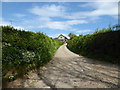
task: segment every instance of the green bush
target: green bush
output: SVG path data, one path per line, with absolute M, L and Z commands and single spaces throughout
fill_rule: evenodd
M 82 55 L 95 59 L 106 61 L 119 64 L 120 62 L 120 52 L 119 54 L 120 48 L 120 30 L 114 31 L 110 30 L 112 29 L 110 28 L 106 29 L 103 29 L 99 31 L 97 31 L 90 35 L 86 35 L 82 36 L 83 35 L 72 37 L 68 42 L 67 47 L 72 51 L 78 54 Z
M 54 54 L 59 47 L 59 46 L 63 44 L 63 42 L 61 41 L 54 40 L 49 37 L 48 36 L 44 34 L 39 32 L 37 33 L 35 33 L 28 31 L 14 29 L 13 27 L 7 26 L 1 26 L 2 30 L 2 66 L 3 76 L 3 80 L 7 80 L 4 78 L 10 77 L 10 74 L 7 74 L 11 71 L 12 72 L 11 76 L 20 76 L 26 74 L 28 70 L 35 68 L 37 68 L 44 65 L 51 60 L 54 55 Z

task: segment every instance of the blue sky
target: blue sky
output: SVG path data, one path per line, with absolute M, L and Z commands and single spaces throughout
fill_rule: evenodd
M 63 34 L 67 36 L 69 33 L 73 33 L 78 35 L 81 34 L 86 35 L 84 34 L 89 34 L 93 33 L 96 29 L 97 28 L 99 29 L 108 27 L 109 24 L 114 25 L 118 23 L 118 17 L 117 19 L 118 13 L 118 3 L 116 2 L 55 2 L 31 2 L 3 2 L 2 5 L 2 25 L 10 25 L 10 20 L 12 20 L 12 26 L 15 26 L 13 27 L 18 28 L 35 32 L 43 32 L 47 35 L 51 37 L 56 37 L 60 34 Z

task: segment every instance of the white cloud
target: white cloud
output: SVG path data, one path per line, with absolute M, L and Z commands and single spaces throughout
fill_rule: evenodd
M 84 33 L 91 32 L 91 30 L 78 30 L 75 32 L 80 33 Z
M 65 23 L 69 25 L 73 25 L 80 24 L 88 23 L 88 21 L 84 20 L 72 20 L 70 21 L 66 21 Z
M 102 2 L 100 1 L 105 2 L 119 2 L 119 0 L 1 0 L 4 2 Z
M 12 26 L 16 29 L 23 30 L 25 30 L 23 27 L 14 25 L 10 25 L 10 22 L 6 22 L 3 18 L 0 18 L 0 26 Z
M 94 21 L 96 16 L 98 19 L 98 17 L 106 15 L 110 16 L 114 17 L 112 16 L 117 16 L 118 14 L 118 2 L 90 2 L 88 3 L 87 3 L 79 5 L 80 8 L 92 8 L 93 10 L 84 11 L 80 11 L 69 14 L 69 16 L 67 16 L 67 18 L 72 19 L 82 19 L 80 18 L 86 19 L 86 17 L 89 21 L 89 19 L 94 17 Z
M 45 5 L 40 7 L 38 6 L 34 6 L 33 8 L 29 9 L 30 12 L 36 15 L 43 17 L 60 17 L 64 15 L 65 8 L 63 6 L 57 5 L 51 4 L 53 5 Z
M 109 2 L 105 3 L 106 2 L 102 3 L 94 2 L 95 3 L 90 3 L 84 4 L 80 7 L 89 7 L 87 8 L 91 7 L 95 9 L 94 10 L 90 11 L 77 12 L 71 13 L 66 12 L 66 8 L 62 6 L 58 5 L 59 6 L 52 4 L 54 5 L 45 5 L 40 7 L 36 6 L 31 9 L 29 9 L 30 12 L 36 15 L 38 15 L 38 18 L 39 22 L 43 22 L 39 24 L 41 25 L 38 25 L 39 28 L 47 28 L 52 29 L 67 30 L 72 30 L 72 25 L 83 24 L 88 23 L 89 20 L 93 21 L 97 19 L 100 19 L 100 16 L 106 15 L 110 15 L 113 16 L 117 15 L 117 8 L 116 4 L 118 3 Z M 52 20 L 51 16 L 52 17 L 61 17 L 67 19 L 71 19 L 73 20 L 65 21 L 56 21 Z M 87 32 L 90 30 L 84 30 L 83 32 Z M 78 20 L 80 19 L 82 18 L 84 19 L 82 20 Z M 85 19 L 88 18 L 86 22 L 86 20 L 83 20 Z M 76 31 L 78 32 L 82 32 L 83 31 Z
M 85 20 L 77 20 L 75 19 L 67 21 L 55 21 L 51 18 L 53 17 L 56 18 L 54 17 L 59 17 L 63 18 L 68 19 L 69 16 L 67 15 L 71 14 L 66 12 L 66 8 L 64 6 L 52 4 L 53 5 L 44 5 L 40 7 L 41 6 L 34 6 L 33 8 L 29 9 L 29 13 L 30 12 L 33 14 L 38 16 L 36 20 L 34 21 L 39 22 L 39 25 L 36 27 L 42 28 L 57 29 L 61 30 L 65 30 L 70 29 L 72 25 L 82 24 L 85 23 L 89 23 Z
M 105 3 L 98 3 L 100 4 L 96 7 L 99 9 L 97 9 L 93 11 L 92 10 L 91 17 L 93 15 L 97 16 L 106 15 L 118 15 L 118 3 L 112 2 L 107 3 L 109 2 Z
M 15 14 L 13 15 L 20 18 L 21 17 L 27 16 L 23 14 Z
M 49 17 L 39 17 L 38 20 L 42 22 L 42 23 L 51 21 L 52 19 Z
M 0 26 L 3 26 L 10 25 L 10 22 L 3 21 L 5 20 L 2 18 L 0 18 Z
M 47 28 L 51 29 L 64 30 L 73 31 L 77 33 L 82 33 L 91 32 L 91 30 L 76 30 L 72 28 L 73 25 L 84 24 L 89 23 L 90 21 L 94 22 L 93 21 L 100 19 L 100 16 L 108 15 L 114 17 L 116 17 L 118 14 L 118 3 L 112 2 L 91 2 L 84 4 L 78 7 L 87 8 L 93 8 L 93 10 L 89 11 L 77 11 L 73 13 L 67 11 L 67 8 L 65 6 L 53 4 L 51 5 L 35 6 L 28 10 L 31 13 L 37 16 L 31 20 L 26 20 L 21 23 L 24 23 L 25 24 L 27 29 L 34 28 Z M 63 21 L 54 21 L 54 17 L 55 19 L 56 17 L 63 18 Z M 23 17 L 26 15 L 22 14 L 15 14 L 16 17 Z M 4 20 L 2 24 L 7 25 L 11 24 L 9 23 L 11 22 L 6 22 Z M 19 27 L 16 26 L 16 28 L 20 28 L 23 29 L 25 28 Z
M 60 21 L 62 22 L 58 21 L 51 21 L 46 23 L 41 26 L 41 28 L 48 28 L 53 29 L 66 30 L 71 30 L 73 24 L 74 25 L 80 24 L 89 23 L 87 21 L 83 20 L 71 20 L 67 21 Z
M 72 26 L 73 25 L 89 23 L 90 21 L 92 22 L 96 22 L 94 21 L 100 19 L 100 16 L 107 15 L 114 17 L 116 17 L 116 16 L 118 13 L 117 7 L 117 3 L 113 2 L 89 2 L 91 3 L 87 3 L 80 6 L 81 7 L 85 7 L 83 8 L 89 7 L 87 8 L 92 8 L 95 10 L 89 11 L 78 11 L 73 13 L 69 12 L 67 12 L 67 8 L 61 5 L 57 5 L 53 4 L 51 5 L 35 6 L 33 8 L 29 9 L 29 13 L 30 12 L 35 15 L 37 15 L 37 19 L 31 22 L 35 22 L 32 24 L 35 24 L 35 27 L 42 28 L 56 29 L 63 30 L 71 30 Z M 67 20 L 63 21 L 54 21 L 53 16 L 54 18 L 56 17 L 60 17 L 64 19 L 70 19 L 72 20 L 66 21 Z M 30 23 L 30 21 L 26 21 L 29 23 Z M 33 28 L 32 25 L 31 27 Z M 39 25 L 38 23 L 39 21 Z
M 47 5 L 38 6 L 34 6 L 30 9 L 28 9 L 29 12 L 35 15 L 36 15 L 36 17 L 30 20 L 25 20 L 21 22 L 25 25 L 26 25 L 27 30 L 28 29 L 39 28 L 43 28 L 62 30 L 73 31 L 79 33 L 83 33 L 90 32 L 90 30 L 77 30 L 73 29 L 72 25 L 85 24 L 90 22 L 90 21 L 92 22 L 96 20 L 100 19 L 100 16 L 107 15 L 114 17 L 116 17 L 118 11 L 117 8 L 117 3 L 109 2 L 105 3 L 107 2 L 100 3 L 102 2 L 97 3 L 99 2 L 91 2 L 93 3 L 89 2 L 91 3 L 87 3 L 80 6 L 80 7 L 84 8 L 88 7 L 89 8 L 93 8 L 93 10 L 89 11 L 79 11 L 73 12 L 75 13 L 69 12 L 67 11 L 67 7 L 60 5 L 53 4 Z M 53 19 L 57 17 L 62 18 L 63 18 L 63 21 L 57 21 L 56 19 L 56 21 Z M 26 15 L 20 14 L 15 14 L 15 16 L 19 17 L 23 17 Z
M 41 26 L 41 28 L 45 28 L 54 29 L 64 30 L 69 28 L 70 27 L 62 22 L 57 22 L 51 21 L 53 22 L 48 22 L 45 24 Z
M 91 17 L 92 16 L 97 16 L 110 15 L 118 15 L 118 3 L 116 2 L 91 2 L 93 3 L 89 3 L 81 5 L 80 7 L 87 7 L 85 8 L 89 7 L 88 8 L 90 7 L 94 9 L 96 10 L 94 10 L 85 12 L 81 12 L 77 13 L 80 15 L 81 14 L 82 15 Z

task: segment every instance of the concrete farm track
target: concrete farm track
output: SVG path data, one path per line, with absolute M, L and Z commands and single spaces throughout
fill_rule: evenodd
M 36 74 L 35 71 L 28 72 L 30 73 L 26 76 L 27 78 L 20 79 L 22 78 L 20 78 L 7 84 L 7 87 L 10 88 L 52 88 L 50 89 L 55 88 L 117 88 L 118 86 L 118 80 L 120 80 L 119 76 L 118 78 L 118 73 L 120 73 L 120 72 L 117 65 L 112 64 L 95 60 L 89 59 L 82 56 L 80 56 L 72 52 L 67 49 L 66 44 L 64 44 L 58 49 L 53 59 L 46 65 L 39 70 L 38 69 Z M 37 74 L 38 73 L 40 74 Z

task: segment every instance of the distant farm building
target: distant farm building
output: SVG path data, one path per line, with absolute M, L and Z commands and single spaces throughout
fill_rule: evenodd
M 54 39 L 67 42 L 68 40 L 69 39 L 65 36 L 61 34 L 56 38 Z

